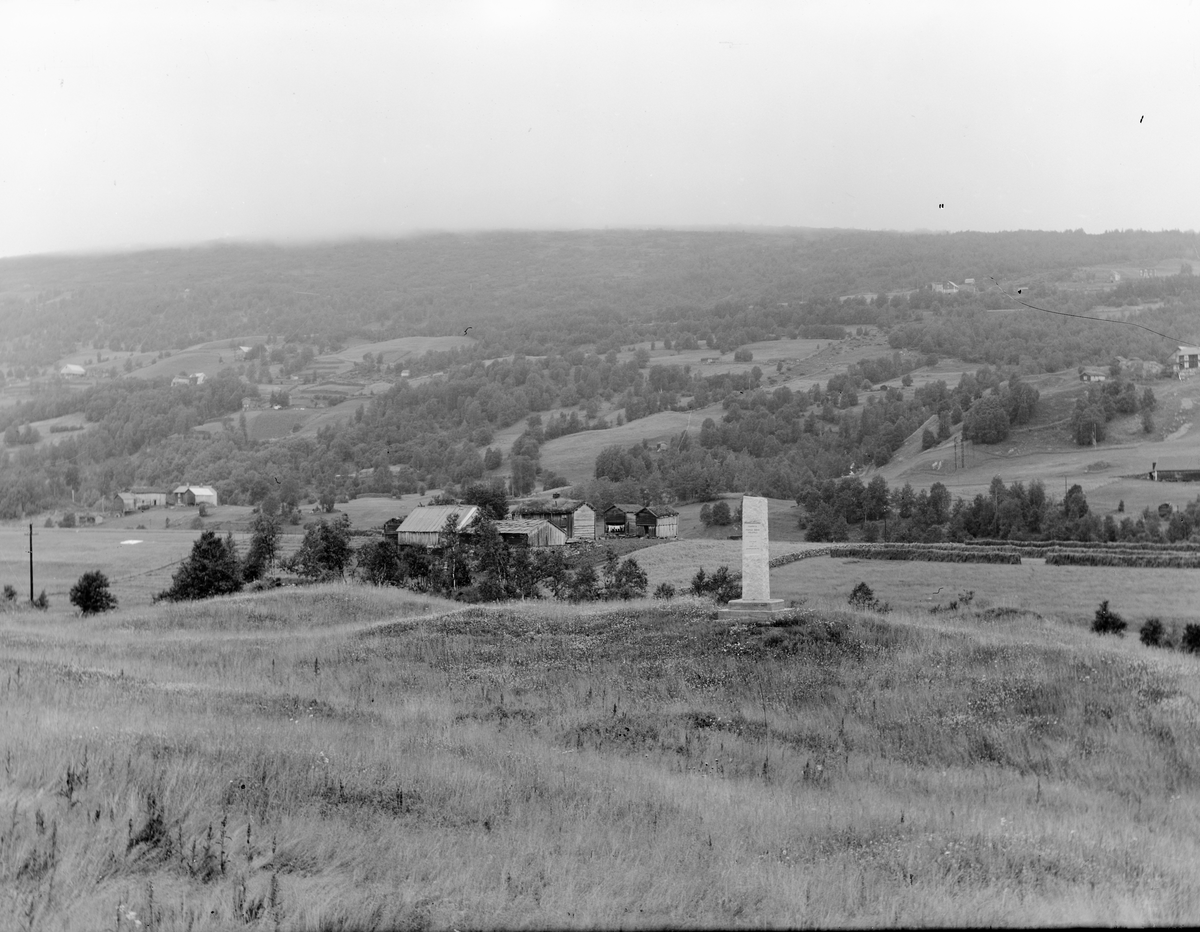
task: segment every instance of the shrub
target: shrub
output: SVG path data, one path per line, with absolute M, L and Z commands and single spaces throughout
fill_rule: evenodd
M 1139 633 L 1141 643 L 1147 646 L 1158 647 L 1162 646 L 1164 627 L 1161 621 L 1157 618 L 1149 618 L 1141 627 Z
M 91 571 L 83 574 L 71 589 L 69 595 L 70 602 L 78 608 L 84 616 L 101 613 L 117 607 L 117 600 L 109 590 L 109 581 L 105 574 L 99 571 Z
M 16 590 L 11 584 L 5 584 L 3 588 L 3 597 L 5 601 L 15 601 L 17 594 Z
M 173 576 L 171 587 L 155 596 L 154 601 L 179 601 L 203 599 L 240 591 L 243 584 L 242 569 L 231 534 L 223 539 L 210 530 L 203 532 L 193 545 L 190 555 L 182 561 L 180 567 Z
M 730 572 L 728 566 L 721 566 L 712 575 L 706 575 L 703 568 L 699 569 L 691 584 L 692 592 L 697 595 L 710 595 L 720 604 L 726 604 L 730 601 L 741 597 L 741 576 Z
M 46 610 L 49 606 L 49 601 L 44 588 L 33 602 L 34 607 L 41 610 Z
M 606 585 L 605 597 L 610 599 L 619 598 L 626 600 L 645 596 L 648 585 L 648 576 L 633 557 L 629 557 L 620 564 L 612 578 L 611 584 Z
M 1192 653 L 1200 653 L 1200 625 L 1196 624 L 1187 624 L 1184 631 L 1181 641 L 1181 647 L 1185 652 Z
M 890 611 L 890 605 L 886 603 L 881 603 L 875 596 L 872 590 L 864 580 L 857 585 L 852 591 L 848 601 L 851 606 L 859 609 L 885 613 Z
M 1108 600 L 1103 600 L 1096 611 L 1092 625 L 1093 632 L 1104 635 L 1111 634 L 1122 635 L 1127 625 L 1120 615 L 1110 610 Z
M 275 561 L 279 546 L 279 526 L 273 518 L 264 513 L 259 513 L 251 522 L 252 537 L 249 549 L 243 565 L 243 578 L 247 583 L 261 578 Z
M 366 542 L 355 552 L 355 576 L 362 581 L 378 586 L 382 585 L 401 586 L 405 578 L 399 559 L 399 548 L 391 539 L 380 537 Z
M 304 538 L 299 549 L 283 563 L 285 569 L 311 579 L 326 580 L 343 577 L 351 556 L 349 541 L 349 521 L 347 515 L 340 515 L 338 520 L 315 522 L 307 526 Z
M 676 590 L 673 584 L 666 582 L 658 584 L 654 592 L 653 597 L 660 600 L 669 600 L 674 598 L 676 594 Z

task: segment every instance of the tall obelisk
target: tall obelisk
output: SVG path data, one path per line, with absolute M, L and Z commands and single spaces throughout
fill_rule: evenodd
M 784 609 L 784 600 L 770 598 L 769 567 L 768 502 L 764 497 L 744 496 L 742 500 L 742 597 L 729 602 L 727 607 L 718 613 L 725 617 L 734 616 L 739 617 L 768 616 Z

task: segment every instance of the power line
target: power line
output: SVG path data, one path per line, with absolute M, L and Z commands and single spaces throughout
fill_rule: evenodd
M 1053 310 L 1032 305 L 1004 291 L 994 277 L 988 276 L 996 284 L 999 291 L 1011 300 L 1028 308 L 1061 316 L 1131 326 L 1171 340 L 1179 344 L 1187 344 L 1189 341 L 1153 329 L 1127 320 L 1118 320 Z

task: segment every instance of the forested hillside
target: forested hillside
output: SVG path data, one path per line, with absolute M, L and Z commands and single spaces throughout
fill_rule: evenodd
M 350 338 L 456 333 L 471 325 L 490 356 L 516 351 L 532 354 L 597 342 L 647 318 L 670 322 L 720 305 L 771 304 L 858 293 L 917 289 L 934 280 L 1038 278 L 1041 282 L 1069 278 L 1071 269 L 1103 263 L 1147 265 L 1175 256 L 1200 256 L 1200 241 L 1194 233 L 1126 231 L 1102 234 L 1037 232 L 929 234 L 814 230 L 718 231 L 605 231 L 448 234 L 314 246 L 222 245 L 107 255 L 26 257 L 0 260 L 0 363 L 47 366 L 80 345 L 155 352 L 250 333 L 321 344 Z
M 1196 236 L 1176 233 L 1035 233 L 927 235 L 807 231 L 770 233 L 686 232 L 487 234 L 307 247 L 236 246 L 100 257 L 44 257 L 0 262 L 7 380 L 29 400 L 0 410 L 6 442 L 0 457 L 0 518 L 19 517 L 75 500 L 90 503 L 133 484 L 166 485 L 201 477 L 231 503 L 417 490 L 473 481 L 498 468 L 519 493 L 548 482 L 604 479 L 643 499 L 698 500 L 731 488 L 793 498 L 810 482 L 840 477 L 855 466 L 884 463 L 922 424 L 938 440 L 960 422 L 981 441 L 1027 419 L 1034 404 L 1020 377 L 1129 356 L 1166 362 L 1173 340 L 1144 329 L 1029 309 L 1013 301 L 1011 281 L 1028 280 L 1019 300 L 1068 314 L 1128 308 L 1131 321 L 1183 341 L 1200 339 L 1200 279 L 1189 272 L 1084 290 L 1072 286 L 1072 263 L 1145 262 L 1194 250 Z M 321 351 L 345 339 L 451 333 L 469 326 L 474 343 L 406 360 L 412 380 L 377 359 L 364 361 L 364 373 L 395 383 L 348 420 L 330 423 L 311 435 L 256 441 L 239 414 L 244 397 L 288 404 L 280 379 L 302 378 Z M 248 333 L 268 335 L 238 366 L 227 366 L 202 385 L 171 386 L 166 378 L 128 378 L 113 368 L 85 390 L 36 372 L 89 343 L 100 353 L 179 346 Z M 768 384 L 746 344 L 799 337 L 834 342 L 862 327 L 879 327 L 895 352 L 856 362 L 802 391 Z M 610 446 L 591 475 L 550 476 L 540 467 L 540 446 L 557 436 L 637 421 L 660 411 L 703 411 L 694 428 L 658 449 Z M 980 368 L 959 384 L 867 393 L 866 389 L 951 356 Z M 648 353 L 646 349 L 740 351 L 742 370 L 713 374 Z M 32 422 L 78 413 L 86 429 L 50 446 L 38 445 Z M 977 279 L 978 291 L 940 294 L 927 284 L 952 277 Z M 496 432 L 528 421 L 516 442 L 496 443 Z M 193 428 L 223 418 L 216 437 Z M 876 297 L 844 297 L 871 287 Z

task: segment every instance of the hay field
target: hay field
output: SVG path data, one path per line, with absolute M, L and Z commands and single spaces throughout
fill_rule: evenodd
M 1200 689 L 1195 660 L 1037 620 L 823 611 L 796 616 L 789 627 L 755 628 L 713 620 L 703 603 L 468 607 L 401 592 L 331 585 L 117 613 L 88 621 L 25 611 L 0 615 L 5 817 L 0 826 L 0 882 L 14 927 L 40 929 L 261 929 L 551 927 L 555 928 L 1124 924 L 1195 924 L 1200 918 L 1194 867 L 1200 857 Z
M 393 364 L 405 358 L 419 356 L 429 352 L 445 351 L 456 347 L 472 345 L 476 342 L 474 338 L 458 335 L 443 336 L 416 336 L 392 339 L 384 341 L 355 343 L 336 353 L 325 354 L 316 358 L 313 364 L 318 365 L 336 362 L 348 368 L 361 362 L 365 353 L 369 352 L 374 355 L 383 354 L 383 361 L 385 365 Z
M 34 589 L 38 592 L 44 589 L 53 606 L 74 612 L 68 600 L 69 590 L 84 572 L 100 570 L 109 577 L 111 590 L 122 606 L 146 605 L 154 594 L 168 587 L 179 560 L 187 555 L 200 532 L 183 527 L 168 530 L 101 527 L 72 529 L 38 527 L 34 526 Z M 19 594 L 19 599 L 27 601 L 29 593 L 28 527 L 0 526 L 0 584 L 12 584 Z M 161 528 L 164 515 L 181 524 L 191 519 L 195 513 L 169 513 L 159 510 L 152 519 L 139 515 L 141 521 L 152 520 Z M 244 554 L 247 536 L 235 533 L 234 537 Z M 122 544 L 127 540 L 139 540 L 138 544 Z
M 1110 608 L 1127 619 L 1135 627 L 1152 615 L 1175 627 L 1197 620 L 1196 605 L 1197 587 L 1194 570 L 1132 568 L 1049 566 L 1038 558 L 1023 558 L 1022 565 L 951 564 L 914 561 L 886 561 L 814 557 L 771 570 L 772 597 L 788 599 L 813 598 L 829 600 L 831 604 L 844 603 L 857 582 L 866 581 L 880 600 L 906 610 L 920 610 L 940 603 L 947 604 L 962 591 L 974 590 L 976 608 L 1006 607 L 1026 610 L 1074 624 L 1089 625 L 1100 600 L 1110 600 Z
M 604 447 L 617 444 L 625 448 L 646 439 L 652 446 L 659 441 L 667 441 L 686 430 L 697 434 L 705 418 L 710 417 L 717 419 L 724 413 L 719 403 L 689 412 L 665 411 L 603 430 L 585 431 L 556 438 L 543 444 L 540 449 L 540 463 L 542 468 L 562 475 L 574 483 L 594 477 L 595 459 Z

